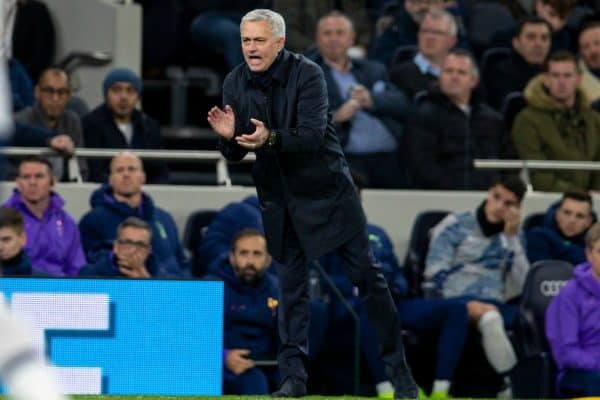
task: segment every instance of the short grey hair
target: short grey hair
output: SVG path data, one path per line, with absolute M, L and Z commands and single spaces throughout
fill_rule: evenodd
M 429 17 L 435 20 L 442 19 L 446 19 L 449 24 L 449 32 L 448 30 L 449 35 L 456 37 L 458 32 L 458 28 L 457 23 L 455 18 L 452 14 L 445 10 L 439 9 L 433 9 L 426 13 L 424 18 Z
M 117 238 L 120 237 L 121 232 L 126 228 L 134 228 L 146 230 L 149 234 L 150 240 L 152 237 L 152 229 L 150 225 L 145 221 L 140 218 L 133 216 L 128 217 L 119 224 L 117 228 Z
M 284 18 L 278 13 L 274 11 L 267 9 L 255 9 L 250 11 L 243 16 L 240 23 L 240 30 L 244 23 L 248 22 L 267 21 L 271 27 L 272 33 L 275 39 L 285 38 L 285 32 L 286 30 Z
M 480 74 L 476 59 L 474 57 L 468 50 L 461 48 L 452 48 L 448 53 L 446 57 L 453 55 L 458 57 L 462 57 L 466 58 L 470 61 L 472 74 L 478 77 L 479 77 Z

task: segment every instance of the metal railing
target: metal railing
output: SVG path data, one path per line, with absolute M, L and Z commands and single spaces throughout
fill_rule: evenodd
M 480 169 L 492 169 L 499 170 L 520 169 L 522 178 L 530 191 L 532 187 L 529 174 L 531 170 L 575 170 L 600 171 L 600 162 L 586 161 L 563 161 L 541 160 L 515 160 L 493 159 L 474 159 L 474 167 Z
M 75 181 L 82 182 L 81 176 L 77 162 L 77 157 L 88 158 L 111 158 L 125 150 L 131 151 L 142 159 L 158 159 L 168 161 L 183 161 L 216 162 L 216 169 L 217 181 L 220 185 L 231 186 L 231 181 L 227 161 L 220 152 L 216 151 L 186 150 L 153 150 L 131 149 L 110 149 L 88 148 L 76 148 L 73 156 L 69 158 L 69 168 L 74 170 Z M 26 156 L 31 155 L 54 156 L 61 156 L 62 154 L 46 147 L 1 147 L 0 154 L 7 156 Z M 251 162 L 256 159 L 255 154 L 249 152 L 241 162 Z

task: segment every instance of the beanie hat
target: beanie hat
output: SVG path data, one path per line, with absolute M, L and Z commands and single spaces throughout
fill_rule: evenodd
M 103 85 L 103 93 L 105 97 L 111 86 L 118 82 L 126 82 L 131 84 L 137 92 L 139 94 L 141 94 L 142 88 L 142 82 L 138 75 L 135 74 L 132 70 L 125 68 L 115 68 L 107 74 L 104 80 Z

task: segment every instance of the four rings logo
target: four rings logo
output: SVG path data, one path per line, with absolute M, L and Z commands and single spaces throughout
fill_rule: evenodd
M 540 290 L 542 294 L 547 297 L 553 297 L 557 295 L 562 288 L 568 281 L 566 280 L 545 280 L 540 283 Z

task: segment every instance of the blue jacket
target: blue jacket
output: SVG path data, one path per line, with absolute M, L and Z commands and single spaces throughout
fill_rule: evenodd
M 558 259 L 567 261 L 574 265 L 576 265 L 586 261 L 585 250 L 585 237 L 587 230 L 580 234 L 571 238 L 567 238 L 562 235 L 558 227 L 556 220 L 556 212 L 561 202 L 557 202 L 550 206 L 545 215 L 543 225 L 534 227 L 529 230 L 526 235 L 526 241 L 527 253 L 530 263 L 540 260 L 551 259 Z M 596 218 L 594 213 L 593 219 L 595 222 Z
M 251 353 L 250 358 L 259 359 L 276 353 L 278 344 L 277 323 L 277 316 L 276 311 L 278 295 L 278 286 L 276 278 L 267 272 L 256 287 L 242 283 L 235 275 L 233 269 L 228 263 L 224 262 L 219 269 L 216 275 L 211 275 L 207 277 L 223 280 L 224 284 L 224 349 L 249 349 Z
M 113 242 L 116 237 L 116 231 L 119 224 L 128 217 L 133 216 L 139 217 L 150 224 L 152 228 L 152 253 L 156 259 L 157 265 L 157 271 L 155 276 L 181 276 L 187 274 L 190 269 L 189 262 L 183 251 L 176 225 L 170 214 L 155 206 L 150 196 L 144 193 L 141 207 L 134 209 L 130 207 L 125 203 L 116 201 L 113 195 L 111 186 L 105 185 L 92 193 L 90 201 L 92 210 L 85 214 L 79 223 L 83 246 L 88 262 L 93 264 L 99 260 L 108 252 L 112 250 Z
M 395 255 L 392 242 L 386 232 L 380 227 L 373 224 L 367 224 L 367 229 L 371 246 L 375 257 L 379 262 L 381 266 L 392 295 L 397 299 L 406 295 L 408 291 L 408 285 L 403 275 L 402 269 Z M 320 258 L 321 264 L 345 298 L 350 298 L 355 296 L 353 285 L 347 274 L 341 259 L 336 253 L 330 253 Z M 321 284 L 325 292 L 330 290 L 328 284 Z
M 215 274 L 220 268 L 220 257 L 229 253 L 231 246 L 231 242 L 235 234 L 241 230 L 247 228 L 252 228 L 264 233 L 262 219 L 257 196 L 252 195 L 239 202 L 234 202 L 227 205 L 215 215 L 202 239 L 198 245 L 197 251 L 203 261 L 208 267 L 208 272 Z
M 79 273 L 80 276 L 100 276 L 123 277 L 127 277 L 120 272 L 118 267 L 114 261 L 114 253 L 111 251 L 102 255 L 95 264 L 87 264 Z M 156 275 L 157 267 L 155 259 L 152 254 L 146 261 L 146 268 L 149 274 L 153 277 Z
M 27 72 L 19 61 L 13 58 L 8 61 L 8 69 L 12 93 L 13 111 L 18 111 L 26 107 L 34 105 L 34 93 L 33 84 Z

